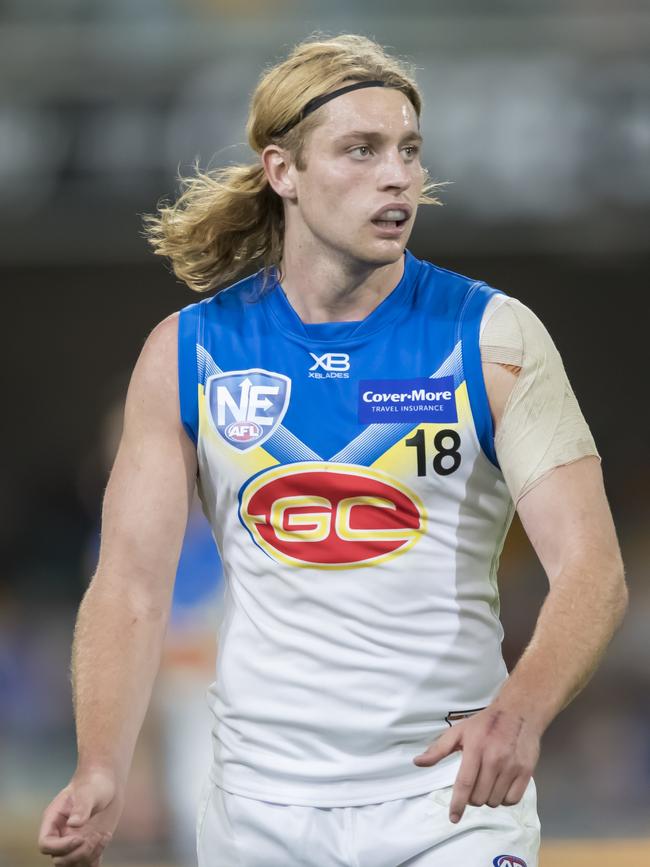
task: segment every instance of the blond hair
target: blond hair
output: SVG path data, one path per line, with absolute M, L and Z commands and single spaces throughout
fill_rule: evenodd
M 175 204 L 159 204 L 158 215 L 144 215 L 145 233 L 156 255 L 169 257 L 175 274 L 196 292 L 206 292 L 235 278 L 253 261 L 260 259 L 265 271 L 281 263 L 284 235 L 284 212 L 282 200 L 268 183 L 263 166 L 260 161 L 251 165 L 237 165 L 202 172 L 196 164 L 194 177 L 181 178 L 181 193 Z M 309 115 L 283 135 L 277 133 L 297 119 L 308 102 L 349 81 L 380 81 L 403 92 L 412 103 L 419 119 L 421 108 L 421 98 L 410 67 L 388 54 L 372 40 L 356 35 L 343 35 L 329 39 L 313 38 L 298 44 L 287 59 L 268 70 L 261 77 L 252 98 L 246 134 L 251 147 L 258 155 L 272 142 L 290 151 L 298 169 L 305 169 L 303 151 L 307 136 L 322 120 L 319 112 Z M 427 180 L 419 201 L 423 204 L 439 204 L 431 194 L 437 185 Z

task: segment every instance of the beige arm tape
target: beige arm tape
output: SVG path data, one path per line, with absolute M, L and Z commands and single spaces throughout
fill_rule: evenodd
M 495 449 L 507 486 L 515 503 L 553 469 L 589 455 L 599 456 L 595 443 L 568 380 L 560 355 L 545 327 L 530 309 L 517 300 L 497 295 L 489 303 L 483 316 L 480 343 L 482 361 L 513 365 L 522 368 L 507 402 L 495 438 Z

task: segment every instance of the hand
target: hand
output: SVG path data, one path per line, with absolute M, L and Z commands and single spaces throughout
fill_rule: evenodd
M 44 812 L 38 839 L 41 853 L 52 856 L 55 867 L 99 867 L 103 850 L 111 839 L 121 813 L 122 798 L 118 797 L 116 784 L 113 775 L 104 770 L 93 770 L 83 773 L 77 772 L 67 787 L 58 794 Z
M 482 806 L 514 805 L 522 798 L 538 760 L 541 734 L 519 713 L 499 706 L 495 703 L 469 718 L 455 724 L 422 754 L 413 759 L 417 766 L 431 766 L 457 750 L 462 750 L 463 757 L 453 790 L 450 806 L 450 822 L 458 823 L 467 805 Z

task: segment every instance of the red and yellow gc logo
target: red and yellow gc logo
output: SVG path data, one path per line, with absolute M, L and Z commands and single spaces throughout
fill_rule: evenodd
M 420 499 L 402 484 L 379 472 L 365 467 L 331 463 L 308 462 L 275 468 L 256 476 L 241 492 L 240 517 L 255 542 L 274 559 L 297 566 L 321 568 L 349 568 L 374 564 L 411 548 L 424 531 L 424 510 Z

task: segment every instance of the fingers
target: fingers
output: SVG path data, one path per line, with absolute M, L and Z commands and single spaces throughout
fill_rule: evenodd
M 64 790 L 45 810 L 39 831 L 38 842 L 39 848 L 42 854 L 53 856 L 57 859 L 64 858 L 74 851 L 85 842 L 85 835 L 80 832 L 71 831 L 71 827 L 80 827 L 89 818 L 92 808 L 88 803 L 88 799 L 82 800 L 75 794 Z
M 522 798 L 530 781 L 531 775 L 517 776 L 513 778 L 512 770 L 495 776 L 491 769 L 486 769 L 482 763 L 479 770 L 471 760 L 471 755 L 467 752 L 467 758 L 471 761 L 464 759 L 452 792 L 452 796 L 449 813 L 450 821 L 455 823 L 459 821 L 468 805 L 478 807 L 486 805 L 493 808 L 501 806 L 512 806 L 518 803 Z
M 57 835 L 46 835 L 39 838 L 39 849 L 42 854 L 56 856 L 64 856 L 72 852 L 80 846 L 83 842 L 83 838 L 79 836 L 71 836 L 61 837 Z
M 71 793 L 71 804 L 69 814 L 68 825 L 73 828 L 81 827 L 99 810 L 104 808 L 110 801 L 112 794 L 108 796 L 103 792 L 96 779 L 76 785 Z
M 501 773 L 496 779 L 491 791 L 486 799 L 480 802 L 494 808 L 505 804 L 506 796 L 513 782 L 513 775 L 510 773 Z
M 481 760 L 481 768 L 469 801 L 472 806 L 481 806 L 487 804 L 493 807 L 501 805 L 505 796 L 513 782 L 520 772 L 520 768 L 506 743 L 489 745 L 483 749 Z
M 448 817 L 453 824 L 459 822 L 467 806 L 512 806 L 520 801 L 532 776 L 539 754 L 539 734 L 536 728 L 527 726 L 524 718 L 518 713 L 490 706 L 456 725 L 445 733 L 422 754 L 412 759 L 417 766 L 430 766 L 457 750 L 462 750 L 463 758 L 452 792 Z
M 91 831 L 85 837 L 77 848 L 66 854 L 57 855 L 53 859 L 53 864 L 57 867 L 95 867 L 100 864 L 101 854 L 110 840 L 111 836 L 109 832 Z
M 111 802 L 114 793 L 110 785 L 104 785 L 102 791 L 102 779 L 79 785 L 71 785 L 62 791 L 45 810 L 39 832 L 38 843 L 40 851 L 45 855 L 51 855 L 54 867 L 99 867 L 102 853 L 112 836 L 111 831 L 105 829 L 106 818 L 102 819 L 98 826 L 98 812 L 104 809 Z
M 485 755 L 482 762 L 481 773 L 470 803 L 476 806 L 486 804 L 491 807 L 503 806 L 512 806 L 521 800 L 533 773 L 533 763 L 529 764 L 513 755 L 507 755 L 494 750 Z
M 94 812 L 95 804 L 92 798 L 82 789 L 75 794 L 74 805 L 68 820 L 68 826 L 75 828 L 80 827 L 85 824 Z
M 469 750 L 463 752 L 463 759 L 452 792 L 449 815 L 450 821 L 454 823 L 459 822 L 470 799 L 480 770 L 481 762 L 479 752 Z
M 507 805 L 513 805 L 518 803 L 522 798 L 529 784 L 532 774 L 528 774 L 516 778 L 509 788 L 505 797 L 503 803 Z
M 460 725 L 458 725 L 446 732 L 441 736 L 423 753 L 417 756 L 413 760 L 415 765 L 425 767 L 431 766 L 460 748 L 462 729 Z
M 64 792 L 59 795 L 45 810 L 39 831 L 38 840 L 39 847 L 44 854 L 54 854 L 43 847 L 48 847 L 52 846 L 65 837 L 65 829 L 69 814 L 71 805 L 71 798 Z

